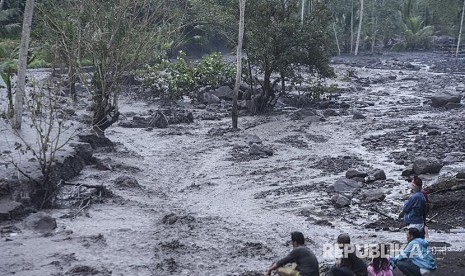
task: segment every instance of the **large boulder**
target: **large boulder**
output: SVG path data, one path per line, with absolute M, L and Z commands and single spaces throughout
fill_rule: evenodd
M 49 215 L 45 213 L 41 212 L 37 212 L 39 213 L 34 213 L 28 216 L 23 222 L 25 228 L 31 230 L 45 233 L 49 233 L 53 231 L 57 226 L 56 220 Z
M 367 190 L 369 191 L 364 191 L 362 194 L 363 201 L 366 202 L 379 202 L 384 200 L 386 196 L 385 195 L 382 191 L 376 190 Z
M 24 207 L 21 203 L 14 201 L 13 201 L 6 199 L 1 199 L 0 202 L 0 222 L 4 220 L 8 220 L 17 218 L 24 214 L 25 210 L 24 211 Z
M 443 164 L 447 165 L 455 163 L 464 162 L 465 160 L 465 153 L 461 152 L 450 152 L 452 153 L 448 153 L 443 160 L 442 159 Z
M 430 158 L 420 157 L 415 160 L 413 165 L 413 169 L 415 174 L 432 174 L 439 173 L 443 165 L 442 164 L 438 159 L 434 158 Z
M 355 180 L 345 178 L 341 178 L 336 180 L 336 182 L 332 185 L 328 187 L 328 192 L 344 193 L 348 192 L 351 193 L 356 191 L 362 188 L 363 187 L 363 183 L 355 181 Z
M 216 104 L 221 102 L 220 98 L 217 96 L 211 93 L 207 92 L 206 91 L 203 95 L 203 102 L 208 105 L 209 104 Z
M 386 175 L 384 171 L 384 170 L 379 169 L 375 171 L 373 176 L 374 176 L 375 181 L 376 180 L 386 180 Z
M 436 107 L 442 107 L 446 106 L 449 103 L 454 103 L 459 104 L 461 102 L 461 98 L 462 96 L 458 94 L 453 94 L 442 92 L 441 92 L 431 97 L 431 106 Z
M 228 86 L 222 86 L 211 92 L 213 95 L 220 99 L 227 100 L 232 100 L 233 98 L 233 89 L 232 89 Z
M 352 201 L 348 198 L 342 195 L 337 194 L 333 196 L 332 195 L 331 201 L 336 208 L 342 208 L 350 206 L 351 202 Z
M 356 178 L 363 178 L 369 175 L 365 172 L 361 172 L 354 169 L 351 169 L 346 172 L 346 178 L 350 179 L 358 177 Z

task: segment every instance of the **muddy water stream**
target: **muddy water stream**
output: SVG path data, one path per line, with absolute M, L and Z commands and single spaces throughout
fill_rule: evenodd
M 427 91 L 418 90 L 418 78 L 437 78 L 437 74 L 424 70 L 420 71 L 403 71 L 401 77 L 387 83 L 372 83 L 368 86 L 344 92 L 340 98 L 352 104 L 350 110 L 337 116 L 327 116 L 325 121 L 293 120 L 290 115 L 297 110 L 290 109 L 278 115 L 240 117 L 240 131 L 211 136 L 210 130 L 230 126 L 229 117 L 218 121 L 197 121 L 193 124 L 172 126 L 167 129 L 131 129 L 115 126 L 108 130 L 107 136 L 116 143 L 116 152 L 95 154 L 118 169 L 110 171 L 100 171 L 88 166 L 73 182 L 79 183 L 107 185 L 116 196 L 102 204 L 95 204 L 75 218 L 68 218 L 69 209 L 48 211 L 57 219 L 58 229 L 49 236 L 22 230 L 20 223 L 17 231 L 1 241 L 0 275 L 253 275 L 264 270 L 269 264 L 290 250 L 289 235 L 291 231 L 302 231 L 321 263 L 334 261 L 323 253 L 324 246 L 333 242 L 340 232 L 349 232 L 354 243 L 403 242 L 406 235 L 401 231 L 376 231 L 365 228 L 366 223 L 376 221 L 380 217 L 355 199 L 350 208 L 336 209 L 331 203 L 331 195 L 325 189 L 350 168 L 364 170 L 383 169 L 389 179 L 378 187 L 368 187 L 383 191 L 387 196 L 383 202 L 375 205 L 389 216 L 396 216 L 407 192 L 407 183 L 399 178 L 404 166 L 395 164 L 390 155 L 394 151 L 400 151 L 414 138 L 407 135 L 392 146 L 375 149 L 363 146 L 365 138 L 404 129 L 407 123 L 420 124 L 463 117 L 463 110 L 437 111 L 423 105 Z M 431 231 L 429 240 L 451 243 L 454 250 L 465 250 L 465 234 L 460 231 L 449 234 Z M 259 136 L 263 144 L 272 148 L 275 155 L 263 158 L 251 158 L 247 153 L 248 143 Z M 395 74 L 399 76 L 399 70 L 362 69 L 353 69 L 360 78 L 380 78 Z M 122 175 L 133 175 L 138 181 L 141 188 L 119 189 L 113 185 L 113 180 Z M 122 112 L 140 112 L 158 107 L 126 100 L 122 104 Z M 352 109 L 362 110 L 367 119 L 355 120 L 352 116 Z M 337 64 L 336 69 L 341 77 L 348 68 Z M 342 86 L 354 86 L 339 77 L 338 83 Z M 427 181 L 433 182 L 437 176 L 428 176 Z

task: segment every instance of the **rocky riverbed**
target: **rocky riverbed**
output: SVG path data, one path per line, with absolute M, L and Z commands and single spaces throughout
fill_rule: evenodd
M 149 119 L 154 110 L 166 109 L 157 103 L 137 100 L 127 95 L 121 99 L 122 121 L 107 130 L 106 135 L 114 144 L 111 150 L 93 150 L 93 156 L 98 162 L 87 165 L 78 176 L 68 180 L 68 184 L 102 185 L 110 193 L 96 195 L 91 188 L 67 186 L 60 197 L 62 208 L 44 211 L 56 221 L 56 229 L 39 232 L 26 220 L 1 221 L 0 275 L 261 275 L 269 264 L 289 251 L 290 231 L 302 231 L 323 267 L 335 261 L 324 254 L 324 247 L 333 242 L 339 233 L 348 232 L 356 244 L 405 242 L 405 234 L 396 218 L 408 193 L 408 178 L 417 172 L 422 176 L 434 204 L 429 225 L 430 241 L 435 247 L 455 251 L 442 260 L 438 276 L 458 271 L 465 249 L 463 173 L 465 169 L 465 110 L 460 101 L 465 93 L 465 58 L 455 59 L 445 54 L 431 53 L 390 53 L 381 55 L 334 58 L 332 64 L 338 76 L 327 83 L 339 85 L 337 93 L 320 105 L 301 109 L 280 102 L 274 113 L 260 116 L 240 116 L 238 131 L 230 130 L 229 102 L 204 106 L 180 103 L 166 120 L 177 121 L 165 128 L 137 128 L 137 122 Z M 69 199 L 93 193 L 92 203 Z M 179 113 L 191 114 L 186 121 L 176 119 Z

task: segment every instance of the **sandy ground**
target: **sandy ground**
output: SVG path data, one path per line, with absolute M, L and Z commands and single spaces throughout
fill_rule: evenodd
M 107 131 L 106 136 L 116 143 L 116 152 L 96 153 L 97 157 L 107 162 L 113 169 L 105 172 L 89 165 L 72 183 L 105 184 L 115 196 L 80 212 L 76 217 L 76 208 L 64 208 L 46 211 L 57 219 L 58 227 L 53 233 L 45 235 L 25 230 L 20 221 L 1 224 L 0 275 L 260 275 L 272 262 L 289 251 L 290 231 L 302 231 L 308 239 L 307 243 L 317 256 L 321 264 L 329 265 L 335 260 L 323 251 L 342 232 L 350 233 L 354 243 L 404 243 L 405 233 L 398 229 L 385 230 L 365 228 L 367 224 L 378 221 L 381 215 L 369 209 L 374 206 L 389 216 L 396 216 L 408 191 L 406 183 L 400 176 L 405 166 L 394 163 L 391 152 L 404 151 L 414 137 L 408 136 L 377 148 L 367 145 L 367 138 L 404 129 L 409 124 L 440 123 L 452 120 L 463 122 L 464 109 L 450 110 L 434 110 L 425 101 L 432 91 L 422 90 L 419 84 L 425 79 L 443 78 L 450 89 L 463 84 L 463 75 L 452 76 L 434 72 L 425 67 L 420 70 L 370 69 L 335 64 L 340 87 L 346 87 L 340 100 L 350 102 L 350 109 L 337 109 L 338 116 L 326 116 L 326 121 L 316 121 L 305 118 L 296 121 L 293 116 L 299 109 L 280 107 L 279 112 L 265 116 L 242 116 L 239 120 L 239 131 L 229 131 L 230 119 L 211 120 L 197 120 L 192 124 L 173 125 L 166 129 L 132 129 L 114 126 Z M 325 189 L 350 168 L 366 171 L 383 168 L 388 180 L 365 185 L 364 189 L 382 191 L 387 197 L 382 203 L 365 204 L 355 197 L 350 207 L 338 209 L 331 204 L 331 194 Z M 438 247 L 449 245 L 448 250 L 465 251 L 465 232 L 458 228 L 445 234 L 443 229 L 431 230 L 429 240 Z M 124 98 L 122 102 L 122 114 L 146 114 L 149 109 L 156 110 L 158 105 Z M 275 153 L 271 157 L 253 158 L 248 154 L 249 142 L 258 138 Z M 342 79 L 349 68 L 361 78 L 380 79 L 393 74 L 399 76 L 395 81 L 371 82 L 366 86 Z M 141 187 L 121 190 L 114 185 L 114 180 L 121 175 L 134 175 Z M 360 109 L 367 118 L 362 120 L 354 120 L 351 113 Z M 190 107 L 196 118 L 209 111 Z M 426 184 L 432 184 L 439 175 L 425 175 Z M 215 112 L 226 111 L 217 106 Z

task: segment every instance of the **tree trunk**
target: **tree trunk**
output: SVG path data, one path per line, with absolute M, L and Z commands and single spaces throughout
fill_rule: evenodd
M 16 92 L 15 103 L 15 109 L 12 127 L 20 130 L 21 126 L 23 107 L 23 103 L 25 94 L 25 85 L 28 51 L 32 21 L 34 5 L 34 0 L 27 0 L 24 15 L 22 32 L 18 65 L 18 72 Z
M 336 27 L 336 22 L 334 22 L 333 27 L 333 29 L 334 33 L 337 46 L 338 50 L 338 55 L 342 54 L 341 53 L 341 51 L 337 35 L 336 29 L 335 25 Z
M 304 22 L 305 8 L 305 0 L 302 0 L 301 3 L 302 7 L 301 5 L 301 23 L 303 26 Z
M 464 0 L 463 4 L 461 20 L 460 28 L 459 33 L 457 44 L 455 57 L 457 58 L 458 56 L 459 49 L 461 38 L 462 31 L 464 18 L 465 10 L 465 0 Z
M 240 15 L 239 24 L 238 40 L 237 51 L 237 65 L 236 78 L 233 95 L 232 118 L 232 128 L 237 130 L 238 124 L 238 102 L 237 104 L 238 93 L 241 81 L 242 69 L 242 49 L 244 29 L 244 24 L 245 4 L 246 0 L 239 0 Z
M 355 0 L 352 0 L 351 3 L 351 18 L 350 25 L 351 23 L 350 30 L 350 53 L 353 53 L 353 37 L 354 21 L 354 8 L 353 1 Z
M 0 3 L 0 11 L 4 9 L 3 8 L 5 0 L 1 0 Z
M 363 12 L 364 0 L 360 0 L 360 5 L 361 3 L 360 10 L 360 14 L 358 30 L 357 34 L 356 45 L 354 55 L 357 55 L 358 53 L 358 51 L 360 40 L 361 31 L 363 19 Z

